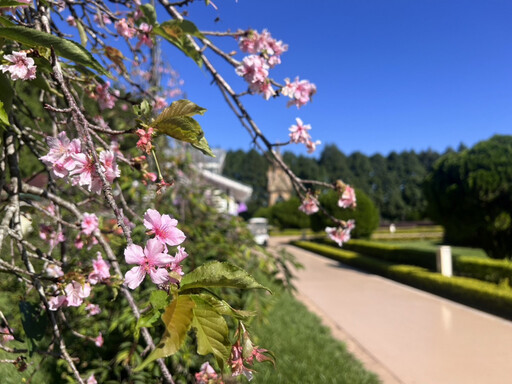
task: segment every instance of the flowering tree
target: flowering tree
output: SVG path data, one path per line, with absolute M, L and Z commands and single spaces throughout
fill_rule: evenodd
M 187 368 L 168 358 L 193 345 L 197 354 L 214 356 L 193 376 L 198 383 L 222 382 L 224 375 L 252 377 L 254 361 L 273 361 L 270 352 L 253 344 L 246 325 L 253 313 L 234 308 L 229 302 L 230 290 L 268 290 L 231 258 L 214 255 L 214 261 L 194 252 L 194 226 L 186 226 L 186 203 L 202 197 L 188 187 L 193 179 L 178 155 L 165 156 L 169 137 L 213 157 L 204 132 L 194 117 L 207 111 L 189 100 L 180 99 L 179 78 L 172 69 L 161 64 L 158 47 L 162 43 L 181 51 L 209 72 L 225 100 L 252 137 L 256 147 L 285 171 L 302 202 L 300 209 L 310 215 L 322 209 L 317 199 L 320 188 L 333 188 L 340 194 L 339 207 L 355 207 L 354 189 L 339 180 L 331 184 L 297 178 L 274 151 L 279 144 L 271 144 L 245 107 L 242 98 L 249 94 L 265 98 L 288 97 L 288 106 L 300 109 L 310 102 L 317 89 L 313 83 L 299 78 L 278 83 L 270 75 L 272 68 L 279 64 L 288 46 L 272 37 L 268 31 L 204 32 L 182 16 L 181 8 L 192 2 L 160 0 L 158 7 L 136 1 L 0 0 L 1 73 L 0 78 L 0 126 L 2 130 L 0 164 L 1 219 L 0 226 L 0 272 L 10 277 L 5 283 L 17 294 L 23 331 L 15 329 L 11 318 L 0 311 L 3 338 L 0 348 L 14 357 L 5 361 L 25 370 L 27 352 L 54 361 L 59 374 L 70 381 L 93 383 L 110 377 L 106 370 L 88 366 L 88 349 L 76 347 L 76 339 L 105 349 L 104 342 L 120 343 L 116 361 L 122 368 L 115 377 L 174 383 L 176 374 L 187 376 Z M 298 117 L 289 130 L 289 144 L 302 144 L 312 153 L 321 142 L 312 140 L 309 126 Z M 220 55 L 240 77 L 239 93 L 209 61 L 209 55 Z M 331 218 L 339 225 L 326 231 L 340 245 L 349 239 L 354 223 Z M 239 264 L 249 264 L 247 256 L 266 260 L 267 276 L 274 276 L 281 263 L 257 251 L 250 256 L 236 249 L 232 254 L 240 253 Z M 216 46 L 214 39 L 230 38 L 246 56 L 239 61 Z M 9 346 L 10 340 L 25 341 L 25 348 Z M 227 228 L 232 224 L 219 218 L 215 226 Z M 308 189 L 306 185 L 315 185 L 319 190 Z M 236 301 L 244 303 L 242 292 Z

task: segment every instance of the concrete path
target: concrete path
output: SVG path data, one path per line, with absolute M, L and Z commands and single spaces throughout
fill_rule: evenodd
M 378 276 L 359 271 L 292 246 L 285 246 L 306 268 L 298 271 L 296 285 L 299 291 L 299 297 L 311 309 L 321 316 L 326 324 L 333 330 L 333 335 L 345 341 L 350 351 L 363 362 L 368 369 L 378 374 L 384 383 L 427 384 L 512 384 L 512 322 L 493 316 Z M 272 237 L 271 246 L 279 245 L 288 239 Z

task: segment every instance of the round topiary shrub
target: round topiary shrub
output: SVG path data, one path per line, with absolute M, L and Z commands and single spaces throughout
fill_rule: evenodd
M 330 191 L 321 195 L 318 201 L 335 217 L 344 220 L 354 219 L 356 223 L 355 229 L 352 232 L 352 237 L 357 238 L 368 238 L 378 226 L 380 219 L 379 211 L 375 205 L 367 195 L 363 191 L 356 189 L 357 208 L 353 209 L 345 209 L 338 207 L 339 194 L 334 191 Z M 322 231 L 327 227 L 335 226 L 335 222 L 320 212 L 310 216 L 311 225 L 312 231 Z

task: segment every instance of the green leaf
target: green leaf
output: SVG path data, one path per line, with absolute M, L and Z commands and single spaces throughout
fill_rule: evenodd
M 170 300 L 172 296 L 170 296 L 164 291 L 160 290 L 156 290 L 151 292 L 150 298 L 150 302 L 153 307 L 154 308 L 158 310 L 165 308 L 169 303 Z
M 197 343 L 197 352 L 201 355 L 205 355 L 212 353 L 216 359 L 220 367 L 223 367 L 224 363 L 229 357 L 231 348 L 231 344 L 228 337 L 229 333 L 228 327 L 224 318 L 207 302 L 198 296 L 190 296 L 196 305 L 193 311 L 194 315 L 192 325 L 196 329 Z
M 83 25 L 81 21 L 80 20 L 76 20 L 77 29 L 78 29 L 81 42 L 82 47 L 86 47 L 88 39 Z
M 205 38 L 204 37 L 195 25 L 195 24 L 187 20 L 170 20 L 159 25 L 154 28 L 154 33 L 162 37 L 174 45 L 191 58 L 200 66 L 202 65 L 202 61 L 200 53 L 198 52 L 189 39 L 189 36 L 193 36 L 201 38 Z
M 253 277 L 244 270 L 232 264 L 225 262 L 213 261 L 202 265 L 191 272 L 185 275 L 181 283 L 181 287 L 180 292 L 199 288 L 218 287 L 225 287 L 243 289 L 265 289 L 270 292 L 270 290 L 257 282 Z
M 28 4 L 26 3 L 22 3 L 17 1 L 11 0 L 0 0 L 0 8 L 7 8 L 23 6 L 27 7 Z
M 206 139 L 204 137 L 200 139 L 198 143 L 191 143 L 191 145 L 202 152 L 206 155 L 213 157 L 216 157 L 209 146 L 209 145 Z
M 199 106 L 189 100 L 183 99 L 174 102 L 168 107 L 150 124 L 158 133 L 165 134 L 178 140 L 190 143 L 196 148 L 213 157 L 214 156 L 204 136 L 204 132 L 198 122 L 191 116 L 198 115 L 203 115 L 206 109 Z
M 158 24 L 157 21 L 157 16 L 156 12 L 154 8 L 151 4 L 147 3 L 149 4 L 144 4 L 139 7 L 142 11 L 148 22 L 151 26 L 155 26 Z
M 30 47 L 36 47 L 40 46 L 48 48 L 53 47 L 57 55 L 66 58 L 79 65 L 89 67 L 104 75 L 112 77 L 110 73 L 104 69 L 98 61 L 96 61 L 90 52 L 80 45 L 73 41 L 55 36 L 45 32 L 20 26 L 13 26 L 11 27 L 0 28 L 0 36 L 17 41 Z
M 233 317 L 239 320 L 246 321 L 250 318 L 256 315 L 256 312 L 251 311 L 237 310 L 233 308 L 225 301 L 221 299 L 210 294 L 205 294 L 203 293 L 198 296 L 209 304 L 220 314 Z
M 8 115 L 4 109 L 4 103 L 0 101 L 0 122 L 8 126 L 10 125 L 8 117 Z
M 166 330 L 162 339 L 157 347 L 135 370 L 135 373 L 143 369 L 154 360 L 172 355 L 180 349 L 186 338 L 187 333 L 191 326 L 193 321 L 193 311 L 195 304 L 188 295 L 183 295 L 172 301 L 162 316 L 162 320 L 166 326 Z

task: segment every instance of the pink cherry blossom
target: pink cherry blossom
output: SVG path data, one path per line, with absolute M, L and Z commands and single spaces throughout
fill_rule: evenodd
M 99 158 L 101 164 L 106 178 L 108 182 L 112 183 L 115 179 L 120 176 L 120 170 L 117 165 L 114 154 L 111 150 L 101 151 Z
M 153 47 L 153 41 L 150 35 L 150 34 L 152 30 L 154 28 L 146 23 L 141 23 L 139 27 L 139 32 L 138 30 L 137 36 L 139 40 L 136 46 L 136 49 L 138 49 L 143 45 L 145 45 L 149 47 L 149 48 Z
M 265 100 L 269 100 L 271 97 L 275 95 L 275 90 L 273 89 L 271 84 L 269 80 L 267 78 L 267 80 L 261 83 L 254 83 L 249 86 L 250 90 L 255 93 L 262 94 L 265 99 Z
M 166 269 L 167 268 L 179 275 L 183 277 L 184 273 L 180 264 L 184 259 L 188 257 L 188 254 L 183 247 L 179 246 L 177 252 L 174 257 L 172 262 L 166 265 Z M 171 277 L 171 283 L 179 283 L 176 279 Z
M 170 278 L 167 271 L 164 267 L 168 264 L 172 263 L 173 259 L 171 256 L 164 252 L 164 244 L 157 239 L 149 239 L 144 250 L 140 246 L 133 244 L 127 247 L 124 253 L 127 264 L 137 264 L 138 266 L 133 268 L 125 274 L 125 283 L 130 289 L 134 289 L 140 285 L 148 273 L 154 284 L 163 284 L 169 282 Z
M 51 264 L 46 267 L 46 274 L 51 277 L 56 278 L 63 276 L 64 274 L 61 267 L 55 264 Z
M 94 376 L 95 375 L 92 375 L 87 379 L 86 384 L 97 384 L 97 382 Z
M 88 313 L 87 315 L 88 317 L 93 316 L 97 314 L 101 313 L 101 309 L 99 305 L 90 303 L 88 304 L 87 304 L 85 308 Z
M 55 296 L 50 298 L 48 301 L 49 306 L 49 310 L 54 311 L 61 307 L 66 307 L 67 305 L 67 300 L 66 296 L 62 295 L 58 295 L 60 296 Z
M 313 142 L 312 140 L 309 140 L 305 143 L 307 150 L 308 153 L 313 153 L 316 149 L 317 146 L 321 144 L 321 141 L 319 140 Z
M 89 297 L 91 290 L 90 283 L 84 283 L 82 284 L 73 280 L 72 282 L 66 285 L 65 289 L 67 306 L 71 306 L 78 307 L 83 303 L 83 299 Z
M 299 108 L 309 102 L 314 94 L 316 93 L 316 86 L 307 80 L 299 80 L 298 76 L 292 84 L 289 78 L 285 79 L 285 85 L 281 90 L 281 94 L 289 97 L 293 99 L 288 102 L 287 106 L 295 105 Z
M 9 72 L 11 76 L 12 80 L 32 80 L 36 78 L 36 67 L 32 58 L 28 57 L 26 52 L 21 51 L 19 52 L 13 52 L 9 55 L 4 55 L 4 59 L 13 64 L 8 64 L 0 65 L 0 69 L 4 73 Z
M 89 282 L 94 285 L 109 278 L 110 278 L 110 265 L 104 260 L 98 251 L 97 257 L 93 262 L 93 272 L 89 273 L 88 280 Z
M 160 110 L 166 108 L 168 104 L 167 103 L 166 99 L 162 97 L 156 96 L 155 99 L 155 103 L 153 108 L 156 110 Z
M 341 248 L 342 244 L 350 240 L 350 232 L 351 230 L 347 228 L 343 229 L 340 227 L 336 228 L 332 227 L 326 227 L 326 229 L 325 230 L 331 240 L 335 241 Z
M 60 178 L 66 177 L 70 171 L 74 169 L 76 165 L 73 155 L 81 153 L 81 143 L 79 139 L 74 139 L 70 141 L 65 131 L 59 133 L 57 137 L 48 136 L 46 139 L 47 143 L 50 148 L 48 154 L 40 158 L 45 164 L 52 167 L 51 169 L 53 176 Z
M 94 339 L 94 342 L 97 347 L 102 347 L 104 342 L 104 341 L 101 331 L 98 336 Z
M 121 19 L 115 23 L 115 27 L 119 35 L 126 38 L 126 39 L 130 39 L 134 37 L 136 33 L 137 32 L 135 28 L 133 28 L 133 24 L 131 20 L 129 18 L 128 23 L 126 19 Z
M 307 142 L 311 140 L 311 136 L 307 131 L 311 129 L 311 125 L 304 125 L 301 119 L 300 118 L 296 118 L 297 125 L 292 125 L 289 129 L 290 133 L 289 135 L 292 143 L 302 143 L 306 144 Z
M 318 202 L 314 197 L 309 194 L 308 194 L 304 200 L 299 208 L 301 211 L 308 215 L 314 214 L 314 213 L 318 212 L 319 208 L 318 206 Z
M 82 232 L 87 235 L 91 235 L 97 228 L 98 230 L 99 221 L 96 215 L 94 214 L 84 213 L 82 222 L 81 223 Z
M 70 173 L 71 176 L 76 175 L 75 182 L 83 186 L 89 186 L 89 190 L 91 190 L 91 186 L 93 183 L 93 176 L 96 172 L 94 161 L 90 156 L 83 153 L 79 153 L 71 155 L 75 162 L 75 167 Z
M 144 225 L 148 230 L 149 236 L 154 234 L 156 239 L 163 243 L 173 246 L 179 245 L 184 241 L 186 237 L 182 231 L 177 228 L 178 221 L 165 214 L 163 216 L 157 211 L 153 209 L 148 209 L 144 216 Z
M 348 208 L 350 207 L 355 208 L 356 206 L 356 196 L 355 191 L 353 188 L 348 185 L 346 185 L 344 190 L 339 200 L 338 201 L 338 206 L 342 208 Z
M 260 83 L 264 83 L 268 76 L 268 69 L 269 67 L 265 60 L 261 57 L 256 55 L 251 55 L 244 58 L 241 65 L 237 67 L 235 71 L 238 75 L 243 77 L 249 84 Z
M 70 15 L 66 19 L 67 24 L 70 26 L 75 27 L 77 26 L 76 21 L 74 17 Z

